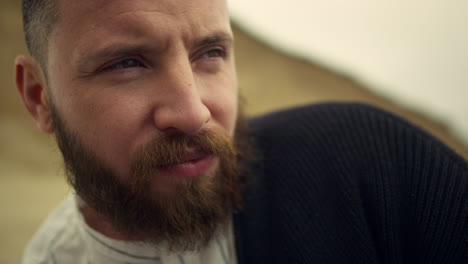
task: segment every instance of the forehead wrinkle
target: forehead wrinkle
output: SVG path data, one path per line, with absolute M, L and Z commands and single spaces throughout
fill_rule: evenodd
M 122 20 L 127 22 L 131 20 L 133 23 L 122 23 L 122 25 L 118 26 L 118 30 L 128 31 L 123 34 L 127 38 L 130 31 L 136 35 L 140 35 L 145 37 L 145 39 L 150 35 L 156 38 L 153 43 L 158 43 L 158 46 L 163 46 L 164 43 L 160 43 L 163 39 L 157 39 L 168 33 L 182 34 L 185 41 L 190 42 L 189 38 L 195 38 L 192 40 L 196 42 L 203 38 L 207 39 L 212 36 L 222 39 L 232 39 L 232 34 L 229 22 L 224 25 L 205 25 L 202 19 L 188 20 L 178 19 L 174 16 L 186 15 L 202 8 L 198 7 L 194 7 L 189 11 L 185 11 L 177 13 L 173 13 L 169 14 L 163 11 L 157 9 L 151 10 L 133 10 L 121 12 L 111 17 L 106 18 L 104 22 L 111 19 L 114 20 L 118 17 L 126 16 L 130 17 Z M 170 21 L 164 20 L 159 22 L 156 17 L 137 15 L 140 13 L 152 13 L 155 12 L 169 17 Z M 182 27 L 177 27 L 176 24 L 187 24 Z M 154 20 L 161 23 L 160 25 L 156 24 Z M 169 39 L 164 38 L 164 42 L 169 41 Z M 169 29 L 173 27 L 177 30 Z M 180 28 L 182 31 L 178 32 Z
M 109 17 L 114 17 L 124 15 L 128 13 L 140 12 L 143 13 L 155 13 L 166 16 L 175 16 L 186 15 L 197 10 L 201 9 L 200 4 L 196 5 L 190 2 L 193 2 L 191 1 L 186 1 L 189 2 L 184 5 L 175 5 L 173 4 L 165 8 L 166 7 L 162 7 L 151 9 L 142 9 L 136 8 L 132 10 L 124 10 L 129 6 L 125 4 L 119 7 L 122 11 L 118 11 Z
M 176 16 L 190 13 L 190 11 L 172 12 L 162 11 L 158 9 L 153 9 L 149 10 L 137 10 L 123 11 L 115 14 L 114 16 L 118 16 L 127 14 L 128 13 L 138 12 L 147 13 L 158 13 L 167 16 Z

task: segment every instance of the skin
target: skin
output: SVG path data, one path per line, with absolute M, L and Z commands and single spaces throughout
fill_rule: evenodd
M 76 134 L 87 149 L 92 150 L 118 177 L 125 179 L 129 174 L 131 160 L 137 150 L 152 139 L 176 131 L 191 135 L 203 129 L 221 129 L 233 136 L 237 111 L 238 92 L 233 50 L 232 35 L 225 0 L 135 0 L 131 1 L 119 0 L 108 1 L 83 0 L 79 1 L 63 0 L 58 3 L 59 21 L 49 38 L 47 76 L 47 83 L 43 70 L 33 58 L 19 55 L 15 62 L 17 87 L 26 108 L 30 113 L 40 130 L 46 133 L 55 133 L 51 118 L 51 101 L 68 128 Z M 100 222 L 95 213 L 90 210 L 85 216 L 93 222 Z M 156 178 L 154 185 L 164 189 L 168 183 Z

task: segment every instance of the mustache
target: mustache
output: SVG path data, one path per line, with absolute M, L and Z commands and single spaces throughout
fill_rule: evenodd
M 223 156 L 227 155 L 233 158 L 237 155 L 232 138 L 225 132 L 219 129 L 207 129 L 199 131 L 195 134 L 191 135 L 180 133 L 174 133 L 158 138 L 153 139 L 137 151 L 133 160 L 131 170 L 136 174 L 141 175 L 145 175 L 157 169 L 170 167 L 181 163 L 187 161 L 187 156 L 189 152 L 205 155 Z

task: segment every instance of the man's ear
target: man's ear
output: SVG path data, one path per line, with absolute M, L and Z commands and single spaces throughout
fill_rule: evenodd
M 15 60 L 15 71 L 16 75 L 15 82 L 23 103 L 26 108 L 33 118 L 40 130 L 47 133 L 54 133 L 54 128 L 51 117 L 51 110 L 49 96 L 44 74 L 37 62 L 32 58 L 20 55 Z

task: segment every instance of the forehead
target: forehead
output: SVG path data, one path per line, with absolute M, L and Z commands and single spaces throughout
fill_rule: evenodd
M 55 37 L 61 39 L 58 44 L 78 46 L 85 50 L 101 43 L 118 39 L 131 39 L 146 38 L 151 34 L 158 45 L 169 44 L 161 42 L 168 41 L 172 38 L 183 38 L 188 39 L 208 35 L 214 32 L 225 32 L 231 34 L 230 30 L 229 17 L 225 0 L 93 0 L 58 0 L 59 23 L 57 25 Z
M 186 14 L 198 9 L 201 10 L 207 11 L 211 9 L 213 11 L 222 9 L 226 9 L 226 0 L 82 0 L 78 1 L 74 0 L 58 0 L 59 13 L 68 18 L 85 19 L 86 17 L 103 18 L 129 12 L 139 11 L 148 12 L 157 12 L 168 15 Z
M 89 26 L 109 23 L 114 19 L 121 17 L 129 17 L 134 16 L 144 18 L 150 15 L 154 18 L 173 18 L 173 22 L 190 19 L 192 23 L 203 21 L 203 18 L 214 18 L 214 16 L 227 19 L 228 17 L 226 4 L 225 0 L 109 0 L 58 0 L 58 6 L 59 14 L 62 22 L 68 26 L 75 28 L 86 23 Z

